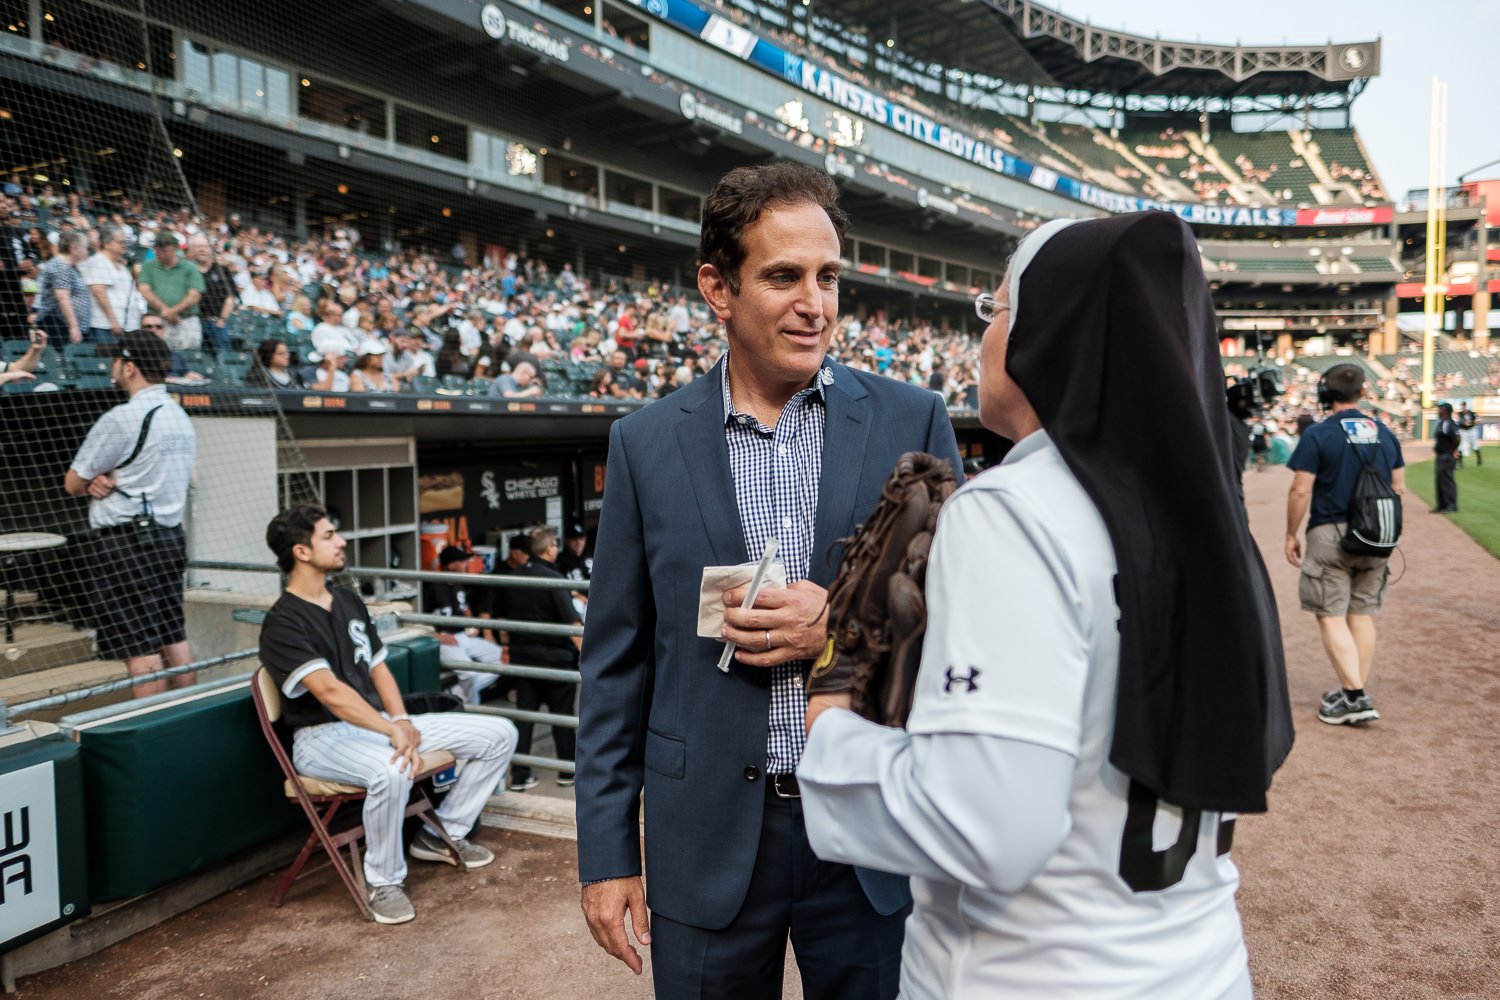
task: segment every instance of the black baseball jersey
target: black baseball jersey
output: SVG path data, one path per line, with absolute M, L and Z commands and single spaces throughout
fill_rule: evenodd
M 470 598 L 466 588 L 443 582 L 423 582 L 422 587 L 422 602 L 425 613 L 435 615 L 465 617 L 471 617 Z M 437 631 L 450 633 L 462 631 L 459 627 L 439 627 Z
M 339 719 L 306 690 L 302 680 L 319 669 L 330 669 L 338 679 L 350 685 L 378 712 L 384 708 L 370 675 L 374 668 L 385 661 L 386 651 L 358 594 L 346 588 L 332 588 L 332 611 L 290 593 L 284 593 L 269 611 L 260 631 L 260 661 L 271 671 L 285 698 L 283 720 L 289 731 L 335 721 Z
M 1467 430 L 1472 429 L 1476 426 L 1477 421 L 1476 414 L 1472 411 L 1461 411 L 1455 416 L 1461 429 Z
M 564 551 L 559 556 L 555 564 L 558 571 L 567 578 L 578 581 L 591 580 L 594 560 L 592 554 L 576 555 L 568 551 Z

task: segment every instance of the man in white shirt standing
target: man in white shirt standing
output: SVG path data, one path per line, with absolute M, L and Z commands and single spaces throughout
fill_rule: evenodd
M 1000 289 L 975 300 L 985 331 L 979 411 L 985 427 L 1016 443 L 1002 463 L 954 493 L 940 515 L 927 573 L 927 629 L 908 731 L 878 726 L 848 711 L 848 693 L 821 693 L 817 674 L 809 686 L 807 749 L 798 768 L 810 842 L 820 858 L 911 874 L 914 903 L 902 957 L 901 995 L 909 1000 L 1009 997 L 1249 999 L 1252 989 L 1235 897 L 1239 874 L 1228 856 L 1236 811 L 1264 811 L 1264 791 L 1291 742 L 1284 670 L 1268 580 L 1235 499 L 1228 418 L 1222 400 L 1211 302 L 1187 226 L 1164 212 L 1049 224 L 1023 241 Z M 1111 436 L 1142 431 L 1122 416 L 1158 393 L 1189 402 L 1169 413 L 1178 441 L 1154 427 L 1145 439 L 1186 463 L 1177 479 Z M 1127 341 L 1158 377 L 1100 386 L 1107 341 Z M 1070 299 L 1061 293 L 1081 278 L 1100 294 Z M 1157 548 L 1146 560 L 1132 543 L 1132 530 Z M 1152 701 L 1152 685 L 1170 690 L 1164 702 Z M 1186 544 L 1196 538 L 1213 560 Z
M 183 610 L 186 545 L 182 526 L 196 454 L 196 437 L 190 419 L 163 386 L 171 362 L 165 341 L 153 333 L 137 331 L 124 333 L 114 351 L 112 378 L 131 398 L 106 412 L 91 428 L 65 476 L 63 487 L 70 496 L 89 498 L 89 521 L 97 536 L 90 568 L 95 587 L 93 610 L 98 624 L 97 641 L 101 658 L 124 660 L 132 677 L 192 663 Z M 169 681 L 159 680 L 133 686 L 136 697 L 166 691 Z M 196 675 L 184 672 L 169 679 L 172 687 L 191 686 Z
M 107 344 L 117 340 L 125 331 L 137 329 L 146 303 L 136 290 L 134 279 L 124 259 L 127 248 L 127 235 L 122 229 L 105 229 L 101 235 L 99 250 L 81 265 L 80 271 L 92 294 L 94 306 L 90 314 L 90 327 L 84 338 L 90 342 Z

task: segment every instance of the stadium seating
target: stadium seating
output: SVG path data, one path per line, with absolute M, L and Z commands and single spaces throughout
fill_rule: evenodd
M 1206 143 L 1194 130 L 1122 130 L 1119 139 L 1156 173 L 1172 178 L 1193 189 L 1203 201 L 1219 203 L 1233 202 L 1229 192 L 1234 183 L 1259 184 L 1276 203 L 1311 206 L 1321 204 L 1312 187 L 1321 182 L 1309 156 L 1297 151 L 1292 132 L 1239 133 L 1227 130 L 1212 133 Z M 1361 190 L 1360 202 L 1384 201 L 1388 199 L 1353 130 L 1317 130 L 1310 133 L 1312 157 L 1323 151 L 1319 162 L 1334 183 L 1349 183 Z M 1079 157 L 1128 180 L 1133 170 L 1116 170 L 1123 161 L 1110 146 L 1096 141 L 1094 131 L 1065 125 L 1050 130 Z M 1136 189 L 1144 192 L 1144 180 L 1135 182 Z

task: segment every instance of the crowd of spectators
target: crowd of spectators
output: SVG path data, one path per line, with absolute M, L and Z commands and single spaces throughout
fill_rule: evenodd
M 232 215 L 207 222 L 187 210 L 151 212 L 127 199 L 104 209 L 79 191 L 32 186 L 12 176 L 0 186 L 0 340 L 24 341 L 28 320 L 47 333 L 50 344 L 108 343 L 127 329 L 150 329 L 173 348 L 176 381 L 224 380 L 271 388 L 350 392 L 454 392 L 507 398 L 556 397 L 645 401 L 660 398 L 709 371 L 726 349 L 719 325 L 694 290 L 651 280 L 595 279 L 510 253 L 466 264 L 465 253 L 368 249 L 358 229 L 347 224 L 306 240 L 288 239 Z M 947 327 L 879 311 L 840 319 L 829 352 L 843 364 L 928 387 L 956 409 L 976 406 L 979 328 Z M 1500 357 L 1490 355 L 1436 376 L 1438 393 L 1500 391 Z M 1393 414 L 1409 407 L 1419 370 L 1403 355 L 1377 387 Z M 1290 389 L 1280 405 L 1292 419 L 1317 378 L 1288 365 Z
M 172 347 L 176 381 L 208 380 L 216 369 L 252 386 L 344 392 L 458 391 L 507 398 L 553 396 L 640 400 L 658 399 L 708 371 L 726 349 L 718 323 L 693 289 L 675 288 L 661 281 L 592 280 L 565 264 L 555 270 L 544 260 L 508 253 L 465 266 L 456 248 L 444 257 L 421 250 L 371 251 L 353 225 L 332 229 L 315 239 L 293 240 L 244 222 L 236 215 L 206 221 L 187 211 L 148 211 L 126 200 L 115 210 L 100 210 L 79 192 L 34 191 L 13 177 L 0 197 L 11 261 L 0 259 L 0 298 L 8 281 L 25 308 L 10 311 L 3 340 L 25 338 L 25 316 L 48 332 L 51 344 L 88 343 L 107 345 L 125 330 L 149 327 Z M 842 363 L 929 387 L 958 407 L 974 405 L 980 329 L 944 329 L 877 311 L 861 318 L 846 317 L 836 329 L 830 351 Z

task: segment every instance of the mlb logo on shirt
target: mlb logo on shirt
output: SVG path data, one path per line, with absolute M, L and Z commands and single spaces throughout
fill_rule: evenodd
M 1353 444 L 1375 444 L 1378 440 L 1378 432 L 1376 423 L 1368 418 L 1360 417 L 1341 420 L 1341 425 L 1348 440 Z

